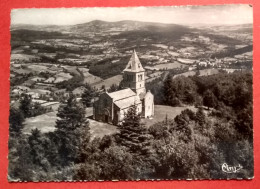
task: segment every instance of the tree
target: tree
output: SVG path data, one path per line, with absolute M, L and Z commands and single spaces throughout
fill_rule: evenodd
M 110 135 L 106 135 L 101 139 L 100 143 L 99 148 L 102 152 L 103 151 L 113 145 L 114 145 L 114 138 Z
M 159 161 L 155 164 L 155 174 L 156 178 L 171 179 L 172 179 L 195 178 L 194 173 L 196 169 L 196 165 L 198 164 L 198 154 L 193 143 L 187 143 L 180 140 L 176 140 L 177 137 L 172 136 L 174 137 L 168 142 L 170 143 L 166 144 L 161 143 L 157 147 L 156 152 L 157 150 L 157 158 L 155 158 Z
M 26 181 L 32 181 L 35 175 L 34 170 L 33 172 L 34 166 L 32 162 L 32 159 L 30 151 L 30 147 L 26 138 L 17 137 L 15 143 L 16 143 L 11 150 L 9 145 L 9 153 L 8 157 L 9 161 L 8 172 L 8 176 L 11 181 L 13 180 Z
M 185 142 L 188 142 L 192 140 L 192 130 L 190 124 L 193 120 L 194 123 L 195 117 L 194 112 L 188 109 L 184 110 L 183 110 L 180 115 L 177 115 L 174 119 L 174 120 L 177 125 L 170 130 L 173 132 L 177 132 L 179 133 L 179 137 Z
M 88 121 L 86 120 L 84 107 L 76 102 L 76 97 L 75 99 L 74 95 L 70 95 L 70 96 L 66 103 L 61 105 L 58 110 L 57 117 L 59 118 L 56 122 L 56 134 L 59 146 L 58 152 L 60 156 L 61 163 L 62 165 L 66 165 L 71 162 L 73 162 L 78 158 L 80 151 L 80 147 L 82 144 L 82 135 L 84 136 L 88 136 L 89 132 Z
M 172 75 L 168 75 L 164 83 L 164 88 L 163 88 L 165 99 L 165 103 L 169 105 L 179 105 L 179 102 L 176 101 L 175 98 L 174 92 L 172 88 Z
M 81 98 L 82 96 L 82 103 L 87 107 L 91 107 L 92 105 L 92 101 L 95 96 L 96 96 L 96 92 L 97 92 L 95 88 L 91 87 L 89 84 L 85 84 L 84 88 L 85 87 L 84 93 L 83 91 Z
M 46 158 L 45 154 L 45 150 L 43 137 L 40 131 L 37 128 L 33 130 L 32 129 L 31 134 L 28 139 L 28 143 L 30 147 L 30 152 L 32 159 L 32 163 L 43 168 L 46 172 L 50 167 L 50 164 L 48 160 Z
M 19 100 L 20 104 L 19 108 L 23 113 L 24 117 L 27 118 L 31 116 L 32 102 L 32 100 L 31 96 L 23 93 L 22 95 L 21 93 L 20 102 Z
M 118 146 L 113 146 L 108 148 L 101 154 L 101 158 L 100 165 L 101 169 L 100 178 L 106 180 L 110 180 L 117 179 L 121 180 L 130 179 L 134 179 L 136 175 L 135 176 L 135 171 L 133 163 L 133 158 L 132 154 L 128 152 L 125 148 L 126 147 Z
M 242 82 L 238 84 L 235 91 L 236 97 L 233 103 L 233 107 L 236 109 L 243 109 L 247 107 L 248 103 L 252 101 L 252 83 L 249 84 L 245 82 Z
M 199 108 L 196 113 L 196 118 L 195 119 L 197 123 L 201 126 L 203 126 L 204 125 L 206 121 L 206 117 L 202 108 Z
M 101 90 L 105 91 L 106 90 L 106 86 L 104 85 L 102 85 L 101 88 Z
M 182 76 L 172 79 L 172 78 L 171 74 L 170 77 L 169 75 L 164 83 L 164 93 L 166 101 L 166 104 L 173 106 L 178 106 L 182 104 L 183 103 L 188 104 L 192 104 L 195 102 L 197 94 L 196 93 L 197 88 L 194 82 L 189 78 Z
M 37 116 L 43 114 L 47 112 L 47 109 L 39 104 L 40 103 L 34 103 L 31 110 L 31 115 L 32 117 Z
M 252 103 L 249 103 L 247 107 L 241 110 L 240 111 L 237 115 L 235 122 L 235 125 L 237 130 L 243 137 L 244 138 L 249 139 L 249 141 L 252 141 L 253 137 L 253 118 L 252 113 L 253 115 L 253 110 Z
M 86 88 L 82 94 L 82 103 L 87 107 L 91 107 L 92 105 L 92 100 L 94 96 L 94 93 L 92 89 L 90 88 Z
M 136 110 L 136 106 L 131 107 L 133 108 L 129 108 L 127 114 L 126 114 L 122 124 L 119 128 L 120 131 L 119 136 L 119 143 L 123 146 L 127 147 L 128 148 L 130 152 L 141 155 L 145 155 L 145 154 L 149 153 L 150 141 L 151 135 L 148 134 L 147 130 L 143 124 L 141 124 L 141 120 L 140 115 L 138 115 Z
M 211 90 L 207 90 L 207 92 L 206 90 L 204 94 L 203 101 L 204 105 L 208 107 L 208 110 L 211 106 L 212 108 L 216 107 L 217 103 L 217 99 L 213 92 Z
M 114 92 L 118 90 L 119 90 L 119 86 L 115 84 L 112 84 L 108 90 L 108 92 Z
M 9 124 L 9 128 L 10 134 L 20 134 L 20 133 L 23 128 L 24 115 L 23 114 L 20 110 L 21 109 L 17 109 L 13 107 L 10 107 Z

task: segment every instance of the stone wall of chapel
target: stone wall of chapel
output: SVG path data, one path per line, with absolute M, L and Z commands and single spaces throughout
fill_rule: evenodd
M 150 117 L 154 115 L 154 96 L 149 92 L 148 92 L 145 97 L 144 102 L 144 114 L 145 118 Z
M 94 104 L 94 119 L 98 121 L 106 122 L 106 116 L 108 116 L 108 118 L 107 122 L 112 122 L 113 118 L 113 102 L 111 98 L 105 93 L 102 93 L 99 98 Z

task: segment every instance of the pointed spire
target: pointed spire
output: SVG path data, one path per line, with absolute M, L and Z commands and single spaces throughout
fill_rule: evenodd
M 124 71 L 128 71 L 137 72 L 145 71 L 142 66 L 140 61 L 137 55 L 135 50 L 133 50 L 133 53 L 125 69 L 124 70 Z

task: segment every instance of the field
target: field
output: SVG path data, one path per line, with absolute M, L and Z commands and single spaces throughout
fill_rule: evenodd
M 96 120 L 89 119 L 90 125 L 90 131 L 92 140 L 94 138 L 101 138 L 105 136 L 106 135 L 110 135 L 118 132 L 117 126 L 115 126 L 110 124 L 94 121 Z
M 172 63 L 160 64 L 159 64 L 153 67 L 156 68 L 160 70 L 165 69 L 173 69 L 182 67 L 186 67 L 186 65 L 184 65 L 176 61 Z
M 20 61 L 29 61 L 34 59 L 38 59 L 39 57 L 34 55 L 20 54 L 11 54 L 11 61 L 19 60 Z
M 38 128 L 42 133 L 53 132 L 55 129 L 55 123 L 57 119 L 57 111 L 53 111 L 55 112 L 50 112 L 45 114 L 34 117 L 28 118 L 25 121 L 24 126 L 23 133 L 28 134 L 30 133 L 32 129 Z M 89 119 L 90 125 L 90 131 L 92 139 L 96 137 L 102 138 L 103 136 L 112 134 L 118 132 L 117 128 L 116 126 L 105 123 L 94 121 L 96 120 Z M 87 108 L 86 111 L 86 117 L 88 117 L 92 115 L 93 109 L 91 108 Z
M 119 84 L 122 80 L 123 79 L 122 75 L 116 75 L 116 76 L 106 79 L 93 85 L 93 87 L 97 88 L 101 88 L 103 84 L 106 88 L 108 88 L 112 85 L 115 84 L 119 85 Z
M 55 129 L 55 123 L 57 119 L 57 111 L 53 111 L 55 112 L 50 112 L 45 114 L 34 117 L 28 118 L 25 121 L 24 126 L 23 133 L 28 134 L 30 133 L 32 129 L 38 128 L 42 133 L 53 132 Z M 193 106 L 179 107 L 175 107 L 160 105 L 155 105 L 155 113 L 154 118 L 150 119 L 142 119 L 142 122 L 146 124 L 148 126 L 150 126 L 157 122 L 165 120 L 166 114 L 168 118 L 169 119 L 174 119 L 176 115 L 180 114 L 181 112 L 182 111 L 188 108 L 196 112 L 196 108 Z M 98 122 L 92 119 L 89 119 L 90 125 L 90 131 L 92 139 L 96 137 L 102 138 L 103 136 L 112 134 L 118 132 L 117 126 L 101 122 Z M 92 116 L 93 109 L 91 108 L 87 108 L 86 111 L 86 117 L 88 117 Z
M 199 76 L 204 76 L 218 74 L 219 72 L 219 70 L 217 69 L 211 68 L 209 69 L 199 70 Z M 187 72 L 186 72 L 179 74 L 173 76 L 173 78 L 175 78 L 179 76 L 186 76 L 184 77 L 192 76 L 196 75 L 196 72 L 194 71 L 189 71 Z
M 194 106 L 178 107 L 174 107 L 162 105 L 155 105 L 154 108 L 154 117 L 151 119 L 142 119 L 142 122 L 146 124 L 148 127 L 158 122 L 165 120 L 167 114 L 167 118 L 169 119 L 173 119 L 183 111 L 183 110 L 188 109 L 193 110 L 191 111 L 196 111 L 196 108 Z
M 101 82 L 102 80 L 100 77 L 96 76 L 93 75 L 89 73 L 89 69 L 85 68 L 79 68 L 79 70 L 83 73 L 84 77 L 84 83 L 92 84 L 95 83 Z
M 55 75 L 56 79 L 54 82 L 54 83 L 58 83 L 63 81 L 71 79 L 73 77 L 68 73 L 61 72 Z
M 219 70 L 217 69 L 205 69 L 203 70 L 199 70 L 200 74 L 200 76 L 212 75 L 220 73 L 219 72 Z
M 77 71 L 77 67 L 75 66 L 63 66 L 63 68 L 64 68 L 70 73 L 75 75 L 79 75 L 81 74 Z
M 48 71 L 48 66 L 36 64 L 31 64 L 27 66 L 29 67 L 28 68 L 33 71 L 36 72 L 44 72 Z
M 192 76 L 196 75 L 196 72 L 194 71 L 189 71 L 187 72 L 186 72 L 179 74 L 173 76 L 173 78 L 175 78 L 179 76 L 186 76 L 184 77 Z
M 185 64 L 192 64 L 196 61 L 191 59 L 178 58 L 177 60 L 182 63 Z
M 36 128 L 40 130 L 40 131 L 44 133 L 49 132 L 51 132 L 55 130 L 54 124 L 55 126 L 55 121 L 57 120 L 56 113 L 58 112 L 48 112 L 50 113 L 43 114 L 35 117 L 27 118 L 24 123 L 24 127 L 23 131 L 25 134 L 29 134 L 31 131 L 31 130 Z

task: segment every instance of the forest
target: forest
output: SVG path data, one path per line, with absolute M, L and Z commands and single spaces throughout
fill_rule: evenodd
M 168 75 L 167 80 L 148 85 L 149 89 L 155 94 L 155 103 L 171 106 L 183 106 L 192 105 L 196 107 L 196 111 L 186 109 L 174 118 L 169 115 L 162 121 L 148 127 L 142 123 L 140 115 L 136 114 L 135 107 L 129 110 L 125 116 L 123 124 L 118 127 L 119 132 L 113 135 L 107 135 L 102 138 L 91 138 L 88 120 L 85 116 L 85 108 L 86 102 L 91 102 L 90 92 L 83 93 L 83 102 L 77 102 L 75 96 L 71 95 L 68 100 L 62 103 L 59 108 L 54 132 L 42 133 L 37 129 L 32 130 L 28 136 L 22 133 L 24 118 L 30 116 L 34 109 L 26 106 L 23 100 L 31 101 L 26 96 L 21 101 L 22 108 L 10 109 L 9 168 L 8 177 L 10 181 L 28 181 L 81 180 L 104 180 L 169 179 L 201 179 L 252 178 L 254 174 L 253 163 L 253 129 L 252 72 L 235 72 L 231 74 L 223 73 L 207 76 L 178 77 L 173 79 L 172 75 Z M 225 163 L 232 166 L 243 165 L 241 171 L 236 173 L 224 173 L 220 167 Z

